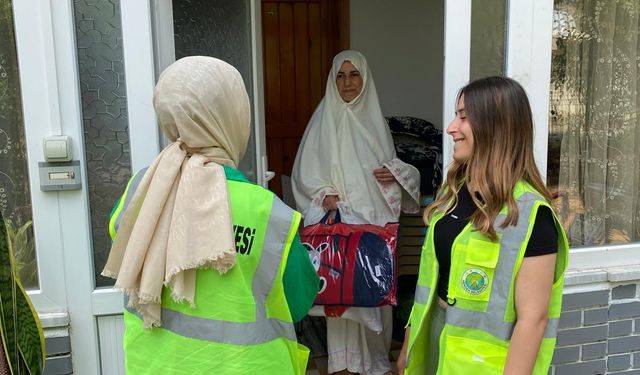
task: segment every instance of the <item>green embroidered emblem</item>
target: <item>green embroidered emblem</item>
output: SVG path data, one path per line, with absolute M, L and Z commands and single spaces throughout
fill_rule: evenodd
M 488 286 L 489 279 L 485 271 L 481 269 L 477 268 L 472 268 L 465 271 L 462 277 L 462 284 L 463 288 L 466 292 L 470 294 L 477 295 L 485 291 Z

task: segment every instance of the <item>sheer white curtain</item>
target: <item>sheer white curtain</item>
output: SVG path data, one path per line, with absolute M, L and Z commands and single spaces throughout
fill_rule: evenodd
M 638 90 L 640 75 L 640 0 L 557 0 L 554 21 L 554 44 L 551 101 L 551 130 L 560 140 L 558 160 L 549 160 L 557 169 L 558 209 L 572 246 L 640 241 L 640 96 Z

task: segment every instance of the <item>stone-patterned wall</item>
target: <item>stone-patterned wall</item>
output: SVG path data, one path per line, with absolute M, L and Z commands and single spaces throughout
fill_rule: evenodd
M 636 281 L 613 285 L 610 289 L 594 291 L 565 294 L 563 302 L 563 314 L 560 321 L 560 330 L 558 336 L 557 345 L 550 374 L 557 375 L 612 374 L 640 375 L 640 284 Z

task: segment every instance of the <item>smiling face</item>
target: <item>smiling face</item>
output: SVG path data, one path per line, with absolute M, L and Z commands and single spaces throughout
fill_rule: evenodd
M 447 133 L 452 136 L 454 143 L 454 151 L 453 158 L 460 163 L 464 163 L 468 161 L 473 154 L 474 140 L 472 129 L 465 110 L 464 95 L 461 95 L 456 108 L 456 115 L 454 119 L 447 128 Z
M 339 70 L 336 77 L 336 83 L 339 94 L 343 101 L 348 103 L 357 97 L 363 89 L 363 79 L 360 73 L 352 63 L 348 61 L 344 61 Z

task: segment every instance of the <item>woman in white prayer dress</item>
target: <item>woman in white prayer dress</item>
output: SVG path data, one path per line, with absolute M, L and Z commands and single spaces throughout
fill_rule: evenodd
M 339 210 L 343 223 L 384 225 L 388 222 L 398 221 L 401 211 L 416 213 L 419 209 L 419 172 L 414 167 L 399 160 L 396 155 L 392 138 L 380 106 L 372 75 L 364 56 L 357 51 L 345 50 L 335 56 L 327 82 L 325 95 L 315 111 L 308 125 L 296 157 L 292 175 L 292 187 L 297 206 L 305 218 L 305 225 L 317 224 L 327 212 Z M 375 314 L 367 314 L 380 317 L 383 328 L 381 333 L 376 333 L 358 322 L 341 318 L 327 318 L 328 364 L 329 373 L 346 374 L 357 373 L 370 375 L 391 374 L 392 368 L 388 356 L 391 341 L 392 325 L 392 306 L 373 308 L 353 307 L 349 309 L 363 309 L 359 313 L 366 315 L 369 309 L 381 309 Z

